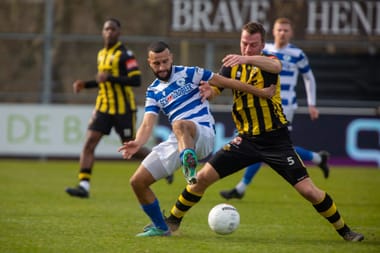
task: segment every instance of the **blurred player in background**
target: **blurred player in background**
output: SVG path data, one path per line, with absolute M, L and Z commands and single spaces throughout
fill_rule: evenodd
M 141 85 L 141 73 L 139 69 L 138 63 L 134 55 L 119 39 L 121 28 L 120 22 L 114 18 L 108 18 L 103 25 L 102 34 L 104 44 L 104 48 L 99 51 L 97 57 L 97 67 L 98 71 L 94 80 L 87 81 L 77 80 L 73 83 L 73 89 L 76 94 L 83 89 L 92 88 L 97 88 L 99 89 L 94 110 L 87 129 L 86 138 L 80 157 L 79 184 L 75 187 L 70 187 L 65 190 L 70 196 L 84 198 L 89 198 L 90 182 L 94 160 L 95 149 L 103 136 L 104 135 L 109 135 L 112 127 L 120 137 L 122 143 L 135 138 L 136 111 L 136 107 L 134 95 L 132 87 L 137 87 Z M 148 154 L 150 150 L 143 147 L 133 156 L 138 159 L 142 159 Z
M 282 106 L 287 119 L 291 124 L 296 110 L 297 109 L 296 88 L 299 73 L 302 74 L 306 92 L 310 119 L 315 121 L 319 116 L 319 112 L 316 106 L 316 84 L 314 76 L 309 64 L 307 57 L 303 51 L 290 43 L 293 33 L 292 25 L 290 20 L 286 18 L 279 18 L 275 21 L 273 29 L 274 43 L 266 43 L 263 53 L 275 55 L 282 61 L 282 70 L 280 74 Z M 261 162 L 248 166 L 241 180 L 233 189 L 221 191 L 220 195 L 226 199 L 236 198 L 241 199 L 244 195 L 246 189 L 261 166 Z M 297 145 L 295 148 L 303 161 L 310 161 L 321 169 L 325 178 L 329 177 L 329 168 L 328 163 L 329 153 L 325 151 L 316 152 L 308 150 Z M 288 127 L 291 131 L 291 126 Z

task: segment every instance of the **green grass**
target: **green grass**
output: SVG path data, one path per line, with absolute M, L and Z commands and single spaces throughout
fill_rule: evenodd
M 354 229 L 366 235 L 362 243 L 349 243 L 340 238 L 329 223 L 325 220 L 283 180 L 267 167 L 261 169 L 243 199 L 230 201 L 239 211 L 241 216 L 241 224 L 233 234 L 225 236 L 217 235 L 207 227 L 207 213 L 214 205 L 223 202 L 218 191 L 232 187 L 240 179 L 242 172 L 238 173 L 218 182 L 209 188 L 201 202 L 191 210 L 185 218 L 178 235 L 161 238 L 136 238 L 135 236 L 149 221 L 141 209 L 131 190 L 128 181 L 138 164 L 134 162 L 118 161 L 97 161 L 93 172 L 91 195 L 90 199 L 78 199 L 67 196 L 64 192 L 65 187 L 75 185 L 78 168 L 77 161 L 0 160 L 0 253 L 39 252 L 113 253 L 122 252 L 254 252 L 314 252 L 318 253 L 329 252 L 380 252 L 380 170 L 372 168 L 333 168 L 329 179 L 325 180 L 318 169 L 310 169 L 314 182 L 332 196 L 346 222 Z M 163 209 L 169 210 L 185 185 L 181 172 L 177 170 L 174 183 L 170 186 L 163 180 L 156 183 L 153 187 Z

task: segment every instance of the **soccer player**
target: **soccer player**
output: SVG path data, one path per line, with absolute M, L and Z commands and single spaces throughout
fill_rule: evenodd
M 265 30 L 261 24 L 256 22 L 251 22 L 244 25 L 241 34 L 241 52 L 243 56 L 237 55 L 227 55 L 224 59 L 224 66 L 221 71 L 224 76 L 236 79 L 245 79 L 247 83 L 259 88 L 267 86 L 275 81 L 277 86 L 276 93 L 271 99 L 262 98 L 239 91 L 233 91 L 233 98 L 232 113 L 238 134 L 233 140 L 218 151 L 202 168 L 197 175 L 197 183 L 186 187 L 179 196 L 170 212 L 170 216 L 165 219 L 171 231 L 177 231 L 183 218 L 192 207 L 201 200 L 207 188 L 215 182 L 240 170 L 251 164 L 259 162 L 265 162 L 293 187 L 303 197 L 312 204 L 316 211 L 330 222 L 341 237 L 348 241 L 363 241 L 364 236 L 351 230 L 341 216 L 331 196 L 316 186 L 308 174 L 306 168 L 293 147 L 288 128 L 288 122 L 282 110 L 280 91 L 280 80 L 278 74 L 269 73 L 255 63 L 255 59 L 262 54 L 265 41 Z M 238 76 L 244 74 L 244 78 Z
M 274 43 L 266 43 L 265 47 L 262 51 L 266 54 L 271 54 L 275 55 L 281 60 L 283 68 L 280 73 L 281 91 L 281 99 L 284 112 L 288 121 L 292 123 L 295 111 L 297 109 L 296 88 L 299 73 L 302 74 L 303 79 L 307 96 L 307 100 L 310 118 L 312 120 L 316 120 L 319 116 L 319 112 L 316 106 L 316 84 L 314 76 L 309 64 L 307 57 L 301 49 L 291 44 L 290 40 L 293 34 L 292 24 L 290 20 L 286 18 L 277 18 L 272 31 L 274 38 Z M 227 200 L 234 198 L 241 199 L 244 195 L 246 189 L 261 166 L 261 162 L 248 166 L 240 182 L 233 188 L 229 190 L 220 191 L 220 195 Z M 314 164 L 320 167 L 326 179 L 329 175 L 329 168 L 328 163 L 329 153 L 325 151 L 316 152 L 297 146 L 295 148 L 303 161 L 310 161 Z M 291 126 L 288 127 L 291 131 Z
M 168 45 L 164 42 L 159 41 L 151 44 L 148 48 L 148 63 L 156 78 L 146 90 L 145 112 L 143 120 L 137 132 L 135 139 L 125 143 L 119 149 L 124 159 L 128 159 L 144 145 L 151 135 L 160 111 L 167 116 L 172 128 L 172 132 L 168 138 L 153 148 L 151 153 L 144 159 L 130 179 L 131 186 L 143 210 L 154 224 L 141 233 L 137 234 L 138 237 L 157 236 L 165 236 L 170 235 L 170 231 L 165 222 L 157 199 L 150 187 L 153 183 L 172 174 L 182 165 L 183 173 L 189 185 L 197 182 L 196 169 L 199 160 L 206 158 L 213 152 L 215 133 L 214 119 L 210 111 L 209 104 L 206 98 L 211 94 L 209 84 L 250 92 L 258 96 L 270 98 L 274 94 L 275 85 L 269 86 L 264 89 L 259 89 L 236 80 L 225 78 L 208 70 L 198 67 L 194 67 L 173 65 L 173 57 Z M 279 72 L 282 66 L 271 59 L 264 59 L 261 64 L 263 67 L 274 68 Z M 208 82 L 204 86 L 202 82 Z
M 85 143 L 80 156 L 79 183 L 76 187 L 70 187 L 65 190 L 70 196 L 84 198 L 88 198 L 90 189 L 90 181 L 94 159 L 94 152 L 103 135 L 109 135 L 113 126 L 120 138 L 122 143 L 134 138 L 136 129 L 136 107 L 134 95 L 132 87 L 137 87 L 141 85 L 141 73 L 138 66 L 138 63 L 134 55 L 119 39 L 121 27 L 120 21 L 114 18 L 109 18 L 104 23 L 102 31 L 102 35 L 104 43 L 104 48 L 99 51 L 97 56 L 98 70 L 95 80 L 84 81 L 82 80 L 76 80 L 73 84 L 73 89 L 76 94 L 83 89 L 92 88 L 97 88 L 99 89 L 94 110 L 87 130 Z M 150 151 L 148 148 L 142 148 L 135 154 L 135 158 L 143 159 Z

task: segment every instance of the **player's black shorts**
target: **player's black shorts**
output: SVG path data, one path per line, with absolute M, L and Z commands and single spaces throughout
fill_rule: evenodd
M 112 115 L 104 113 L 98 111 L 94 111 L 88 126 L 88 129 L 100 132 L 105 135 L 109 135 L 113 127 L 118 135 L 119 135 L 122 141 L 126 141 L 134 138 L 136 129 L 135 130 L 136 116 L 136 112 L 132 112 L 127 114 L 116 115 Z
M 252 164 L 259 162 L 264 162 L 270 166 L 287 181 L 293 185 L 309 176 L 302 161 L 294 149 L 292 142 L 289 136 L 289 132 L 287 128 L 283 128 L 274 131 L 255 136 L 250 136 L 240 135 L 236 137 L 222 148 L 208 161 L 215 169 L 221 178 L 225 177 L 238 171 Z

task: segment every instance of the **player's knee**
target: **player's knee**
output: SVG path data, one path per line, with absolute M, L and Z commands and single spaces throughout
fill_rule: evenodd
M 219 180 L 219 176 L 218 174 L 212 166 L 208 164 L 207 164 L 198 172 L 197 177 L 197 188 L 202 189 L 200 190 L 205 190 L 212 184 L 218 180 Z
M 307 182 L 303 182 L 303 184 L 296 186 L 297 191 L 306 199 L 312 203 L 314 203 L 312 204 L 318 203 L 322 200 L 324 196 L 324 192 L 315 186 L 313 183 L 309 182 L 305 181 Z
M 195 129 L 195 123 L 191 121 L 185 120 L 178 120 L 172 123 L 172 129 L 174 133 L 176 136 L 186 134 L 194 135 Z
M 133 190 L 135 190 L 135 191 L 143 188 L 143 182 L 139 176 L 135 174 L 130 178 L 129 182 Z
M 299 190 L 298 190 L 301 195 L 306 199 L 312 203 L 314 204 L 320 202 L 323 197 L 324 196 L 323 191 L 319 190 L 318 188 L 314 187 L 310 186 L 312 187 L 304 187 Z
M 99 142 L 100 139 L 98 138 L 93 137 L 89 137 L 86 141 L 84 145 L 84 148 L 83 148 L 85 152 L 89 153 L 93 153 L 94 152 L 96 147 Z

